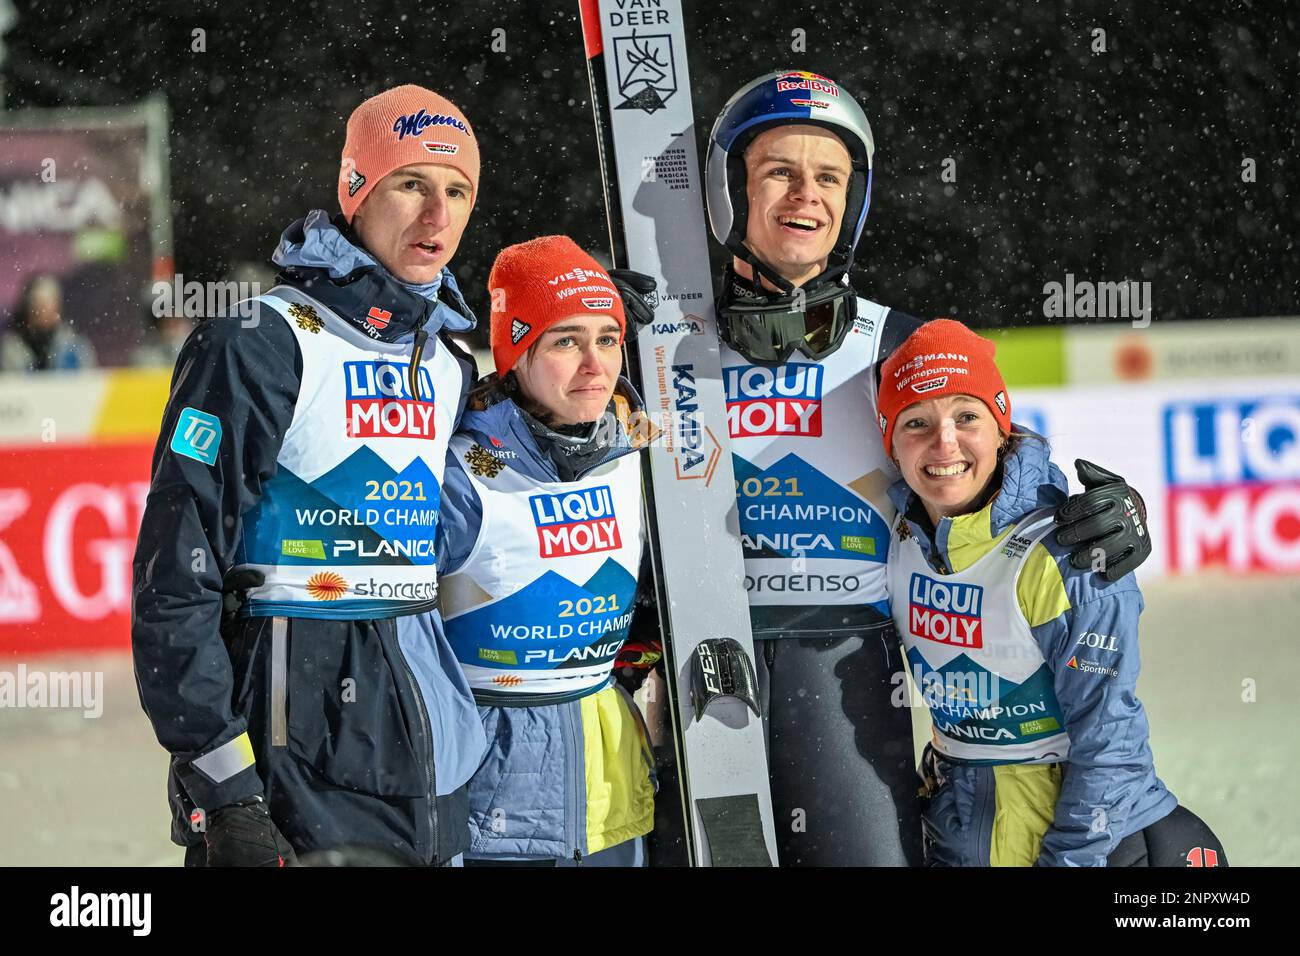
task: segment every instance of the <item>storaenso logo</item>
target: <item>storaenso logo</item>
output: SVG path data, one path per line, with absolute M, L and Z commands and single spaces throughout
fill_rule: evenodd
M 1151 321 L 1151 283 L 1135 281 L 1106 282 L 1076 281 L 1073 273 L 1067 273 L 1064 283 L 1048 281 L 1043 288 L 1044 301 L 1043 316 L 1050 318 L 1127 318 L 1139 320 L 1132 323 L 1136 327 L 1146 327 Z
M 351 589 L 356 596 L 390 600 L 434 601 L 437 596 L 437 582 L 420 581 L 414 582 L 378 582 L 372 577 L 366 582 L 358 583 Z
M 607 551 L 622 547 L 611 491 L 608 485 L 594 488 L 560 494 L 543 494 L 530 496 L 529 500 L 536 526 L 540 557 L 551 558 Z
M 130 927 L 134 936 L 148 936 L 151 931 L 151 893 L 82 893 L 77 885 L 73 885 L 68 893 L 56 893 L 51 898 L 50 925 L 54 927 Z
M 752 576 L 747 574 L 745 578 L 745 590 L 757 593 L 824 593 L 855 592 L 861 588 L 860 579 L 854 575 L 788 574 L 777 574 Z

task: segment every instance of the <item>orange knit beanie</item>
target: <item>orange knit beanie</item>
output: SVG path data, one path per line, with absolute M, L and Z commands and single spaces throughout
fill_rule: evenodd
M 491 299 L 490 340 L 497 373 L 504 376 L 547 328 L 574 314 L 608 314 L 618 322 L 621 339 L 627 328 L 622 302 L 612 280 L 602 267 L 569 237 L 556 235 L 542 237 L 503 249 L 496 258 L 487 281 Z
M 1011 432 L 1010 401 L 1003 378 L 994 360 L 996 346 L 953 319 L 936 319 L 918 327 L 881 365 L 881 380 L 877 401 L 879 423 L 887 455 L 892 455 L 892 437 L 896 419 L 911 404 L 946 395 L 968 394 L 986 403 L 1002 432 Z
M 479 147 L 468 122 L 458 108 L 443 96 L 421 87 L 409 84 L 390 89 L 366 100 L 355 109 L 348 120 L 346 139 L 342 154 L 338 198 L 344 216 L 349 223 L 372 188 L 388 174 L 403 166 L 429 163 L 454 167 L 469 180 L 473 200 L 477 200 L 480 169 Z

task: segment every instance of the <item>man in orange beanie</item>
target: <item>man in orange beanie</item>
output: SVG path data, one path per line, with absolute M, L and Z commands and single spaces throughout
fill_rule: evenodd
M 159 442 L 134 562 L 133 647 L 142 702 L 171 761 L 172 835 L 191 865 L 284 865 L 300 853 L 341 847 L 380 852 L 410 864 L 447 863 L 469 846 L 465 786 L 484 753 L 485 737 L 466 681 L 443 635 L 437 612 L 436 536 L 447 447 L 474 377 L 473 362 L 446 337 L 476 324 L 448 268 L 479 195 L 479 143 L 466 117 L 436 92 L 405 84 L 361 102 L 348 121 L 337 186 L 341 216 L 316 209 L 286 230 L 272 258 L 281 270 L 276 288 L 256 298 L 251 322 L 216 316 L 200 325 L 181 352 Z M 223 624 L 223 594 L 240 597 L 237 614 Z M 420 622 L 398 633 L 398 619 Z

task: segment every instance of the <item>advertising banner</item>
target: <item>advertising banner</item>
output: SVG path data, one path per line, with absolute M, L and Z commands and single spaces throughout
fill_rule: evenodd
M 0 654 L 30 654 L 74 650 L 127 649 L 129 645 L 131 562 L 147 490 L 152 442 L 98 445 L 60 443 L 1 451 L 5 465 L 0 481 Z
M 9 327 L 27 284 L 40 275 L 54 276 L 62 287 L 62 320 L 94 346 L 99 365 L 125 365 L 147 329 L 150 318 L 149 285 L 156 268 L 171 269 L 165 258 L 170 239 L 167 218 L 165 157 L 155 107 L 136 110 L 37 111 L 6 115 L 0 126 L 0 262 L 0 330 Z

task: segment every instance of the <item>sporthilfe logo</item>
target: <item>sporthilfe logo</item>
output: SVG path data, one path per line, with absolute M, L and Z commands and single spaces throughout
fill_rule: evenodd
M 937 581 L 920 573 L 913 573 L 909 587 L 909 629 L 917 636 L 941 643 L 968 648 L 983 648 L 981 615 L 983 587 L 976 585 Z
M 543 494 L 530 496 L 529 500 L 536 527 L 541 558 L 552 558 L 614 550 L 621 547 L 621 540 L 611 492 L 608 485 L 560 494 Z
M 743 366 L 724 368 L 728 429 L 731 438 L 779 435 L 818 437 L 822 435 L 821 399 L 824 369 L 820 365 L 793 363 L 779 367 Z
M 421 400 L 415 401 L 409 390 L 408 381 L 409 363 L 381 361 L 355 361 L 344 363 L 345 387 L 345 422 L 346 436 L 354 438 L 381 438 L 392 437 L 435 439 L 435 393 L 432 378 L 427 368 L 418 368 Z

